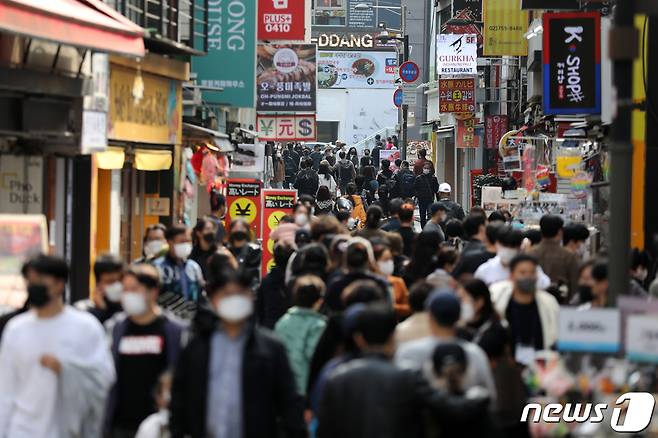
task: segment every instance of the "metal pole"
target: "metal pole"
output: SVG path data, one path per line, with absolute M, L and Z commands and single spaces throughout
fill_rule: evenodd
M 401 135 L 399 141 L 400 145 L 401 157 L 402 161 L 407 159 L 407 133 L 408 105 L 402 105 L 402 118 Z M 407 34 L 407 5 L 401 5 L 401 28 L 403 39 L 403 61 L 405 62 L 409 60 L 409 38 Z
M 625 294 L 629 287 L 629 262 L 632 170 L 632 161 L 633 147 L 631 143 L 632 81 L 633 61 L 637 54 L 637 32 L 634 25 L 635 0 L 625 0 L 616 2 L 614 24 L 610 34 L 610 55 L 614 63 L 614 80 L 617 98 L 617 115 L 612 125 L 610 151 L 610 176 L 609 267 L 608 306 L 615 307 L 619 294 Z

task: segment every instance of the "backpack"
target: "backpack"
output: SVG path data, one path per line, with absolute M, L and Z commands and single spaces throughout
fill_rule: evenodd
M 405 171 L 400 171 L 399 176 L 399 187 L 400 195 L 405 198 L 413 196 L 414 192 L 415 178 L 416 180 L 414 173 L 409 170 L 403 170 Z
M 395 175 L 393 174 L 392 173 L 390 177 L 387 177 L 383 171 L 380 171 L 377 179 L 378 183 L 380 178 L 383 179 L 384 183 L 382 185 L 380 182 L 380 186 L 385 185 L 388 189 L 389 194 L 394 192 L 396 188 L 396 182 L 394 178 Z
M 339 164 L 339 177 L 342 184 L 346 184 L 352 181 L 352 169 L 351 162 L 347 161 Z
M 313 185 L 313 175 L 311 169 L 306 169 L 298 175 L 295 185 L 299 192 L 305 193 L 310 192 Z

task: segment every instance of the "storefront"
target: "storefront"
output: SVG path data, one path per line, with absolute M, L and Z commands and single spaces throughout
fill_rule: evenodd
M 182 82 L 189 79 L 189 68 L 187 63 L 149 54 L 139 63 L 127 58 L 110 57 L 110 99 L 108 125 L 108 151 L 94 154 L 94 172 L 97 183 L 95 190 L 97 208 L 95 245 L 98 254 L 107 251 L 120 254 L 126 260 L 133 260 L 141 256 L 142 242 L 145 228 L 158 222 L 167 225 L 177 222 L 177 182 L 180 172 L 182 133 Z

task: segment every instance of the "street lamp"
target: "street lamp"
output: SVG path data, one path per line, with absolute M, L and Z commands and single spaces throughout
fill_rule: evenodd
M 398 65 L 409 60 L 409 55 L 410 51 L 409 44 L 409 38 L 406 32 L 406 26 L 407 6 L 403 5 L 399 7 L 395 6 L 377 6 L 365 3 L 359 3 L 354 6 L 355 11 L 356 10 L 384 9 L 397 14 L 401 16 L 401 28 L 399 34 L 402 36 L 391 36 L 385 27 L 375 39 L 385 44 L 392 40 L 397 42 L 401 42 L 403 47 L 401 59 L 397 43 L 396 46 L 396 51 L 398 54 Z M 407 149 L 408 115 L 408 105 L 403 104 L 398 112 L 398 121 L 401 122 L 400 139 L 400 145 L 401 159 L 406 161 Z M 398 33 L 396 29 L 392 31 Z

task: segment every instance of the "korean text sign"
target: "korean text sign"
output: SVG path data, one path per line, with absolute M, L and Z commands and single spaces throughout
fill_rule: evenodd
M 316 108 L 316 50 L 316 45 L 280 45 L 258 44 L 258 58 L 259 70 L 257 78 L 257 111 L 305 111 L 314 112 Z
M 456 138 L 456 148 L 473 148 L 478 147 L 478 137 L 475 136 L 475 124 L 476 120 L 471 113 L 468 117 L 457 117 Z
M 485 115 L 485 148 L 491 149 L 498 148 L 500 139 L 508 130 L 508 116 L 504 115 Z
M 600 14 L 598 12 L 570 13 L 548 13 L 544 15 L 544 67 L 544 96 L 544 114 L 599 114 L 601 110 Z
M 203 86 L 221 88 L 222 92 L 204 91 L 203 96 L 205 102 L 219 104 L 224 104 L 228 106 L 253 108 L 254 104 L 256 65 L 256 0 L 208 0 L 208 52 L 206 56 L 192 56 L 192 71 L 197 74 L 197 82 Z
M 394 52 L 326 51 L 318 51 L 318 82 L 319 88 L 350 88 L 393 89 L 397 67 L 397 58 Z
M 439 34 L 437 37 L 436 52 L 437 50 L 437 73 L 440 75 L 477 75 L 477 35 L 459 34 Z
M 314 141 L 316 138 L 316 118 L 314 114 L 304 115 L 300 113 L 295 115 L 257 115 L 257 123 L 259 135 L 259 139 L 265 141 Z
M 458 113 L 475 112 L 475 79 L 439 79 L 439 113 Z
M 226 221 L 227 233 L 230 228 L 231 221 L 241 219 L 247 222 L 254 234 L 255 238 L 261 238 L 261 181 L 254 179 L 229 179 L 227 183 L 227 210 Z
M 305 17 L 306 13 L 305 6 L 307 2 L 303 0 L 258 0 L 258 39 L 263 40 L 304 40 L 305 34 Z
M 262 267 L 262 275 L 264 276 L 271 270 L 275 263 L 273 258 L 274 242 L 270 237 L 271 233 L 278 227 L 281 219 L 285 215 L 290 215 L 296 202 L 296 190 L 263 189 L 263 238 Z

